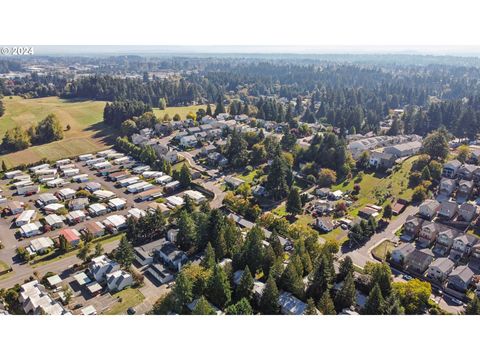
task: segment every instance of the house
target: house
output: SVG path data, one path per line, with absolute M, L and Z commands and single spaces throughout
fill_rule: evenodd
M 93 222 L 93 221 L 86 224 L 85 225 L 84 231 L 85 231 L 93 235 L 94 238 L 100 237 L 104 235 L 105 233 L 105 226 L 100 222 Z
M 68 206 L 70 210 L 82 210 L 86 208 L 88 206 L 89 202 L 88 198 L 75 198 L 77 199 L 73 199 L 69 202 Z
M 44 211 L 47 213 L 59 213 L 59 212 L 64 210 L 65 208 L 66 207 L 62 204 L 56 203 L 52 203 L 54 204 L 50 204 L 44 207 Z
M 432 262 L 428 268 L 427 275 L 428 278 L 435 280 L 442 283 L 446 280 L 448 276 L 452 271 L 455 265 L 453 261 L 445 257 L 441 257 Z
M 365 206 L 365 207 L 359 210 L 358 212 L 358 216 L 368 220 L 371 216 L 372 217 L 374 218 L 379 216 L 379 214 L 378 210 L 373 208 L 369 206 Z
M 437 214 L 441 207 L 441 205 L 438 201 L 431 199 L 426 199 L 419 207 L 419 215 L 425 218 L 430 220 L 434 218 Z
M 51 204 L 56 203 L 59 201 L 58 198 L 51 193 L 43 193 L 38 196 L 37 204 L 41 207 L 45 207 L 47 205 Z
M 405 260 L 414 250 L 415 252 L 415 246 L 411 243 L 403 243 L 391 251 L 391 260 L 396 263 L 403 266 L 404 262 L 405 264 Z
M 168 241 L 164 238 L 134 248 L 135 256 L 136 261 L 142 266 L 152 264 L 154 260 L 156 252 Z
M 442 176 L 449 178 L 454 178 L 456 175 L 461 166 L 461 162 L 455 159 L 444 164 L 442 171 Z
M 75 210 L 70 212 L 69 212 L 66 217 L 69 223 L 72 224 L 77 224 L 86 220 L 86 214 L 81 210 Z
M 155 179 L 157 184 L 164 185 L 171 182 L 174 179 L 170 176 L 168 175 L 163 175 Z
M 108 201 L 108 207 L 114 211 L 116 211 L 121 210 L 125 208 L 127 202 L 125 199 L 117 198 L 113 198 Z
M 50 214 L 44 218 L 45 224 L 52 229 L 61 228 L 64 224 L 64 223 L 61 217 L 55 214 Z
M 445 228 L 440 231 L 437 237 L 436 243 L 432 250 L 436 256 L 444 257 L 448 255 L 453 244 L 454 238 L 459 235 L 456 230 L 449 228 Z
M 336 227 L 333 219 L 328 217 L 319 217 L 315 219 L 315 224 L 317 228 L 325 232 L 329 232 L 333 230 Z
M 65 189 L 60 189 L 56 194 L 56 196 L 63 200 L 63 201 L 72 199 L 75 197 L 76 193 L 73 189 L 69 188 L 63 188 Z
M 151 200 L 153 200 L 162 196 L 163 194 L 162 190 L 161 189 L 157 187 L 158 188 L 153 188 L 149 190 L 145 191 L 142 192 L 137 195 L 136 199 L 140 201 Z
M 152 212 L 158 210 L 163 213 L 162 214 L 166 215 L 170 212 L 170 208 L 164 204 L 162 203 L 152 202 L 147 205 L 147 211 Z
M 422 223 L 422 224 L 417 241 L 420 246 L 425 248 L 431 246 L 435 241 L 439 231 L 439 225 L 438 227 L 436 223 L 426 221 Z
M 457 171 L 457 176 L 461 179 L 468 180 L 472 180 L 474 175 L 475 170 L 479 169 L 478 168 L 478 166 L 469 164 L 462 164 L 458 170 Z
M 390 153 L 383 152 L 377 151 L 373 151 L 370 153 L 369 164 L 370 166 L 376 168 L 388 169 L 392 168 L 395 163 L 395 155 Z
M 455 191 L 456 187 L 456 183 L 454 180 L 446 178 L 442 178 L 440 182 L 439 189 L 439 194 L 443 195 L 447 197 L 448 197 Z
M 60 315 L 71 314 L 63 308 L 61 304 L 51 298 L 49 294 L 46 291 L 45 287 L 38 282 L 38 280 L 34 280 L 20 286 L 19 301 L 23 309 L 26 314 L 33 314 L 37 315 L 41 314 L 52 315 Z
M 128 210 L 127 218 L 128 217 L 132 217 L 136 220 L 138 220 L 142 217 L 143 217 L 147 214 L 144 210 L 136 208 L 132 208 Z
M 459 216 L 459 220 L 462 220 L 467 222 L 471 222 L 476 216 L 477 209 L 476 205 L 470 204 L 472 203 L 468 203 L 464 202 L 466 203 L 461 204 L 458 209 Z
M 208 153 L 207 160 L 210 166 L 214 166 L 216 165 L 220 166 L 224 166 L 228 164 L 228 159 L 226 158 L 218 152 L 213 152 L 209 154 Z
M 158 254 L 163 263 L 170 268 L 176 271 L 180 271 L 182 267 L 188 260 L 188 259 L 185 253 L 177 248 L 174 244 L 169 242 L 165 244 L 158 250 Z
M 183 192 L 183 196 L 185 200 L 185 197 L 189 197 L 194 202 L 198 204 L 206 200 L 206 198 L 203 194 L 198 191 L 194 190 L 187 190 Z
M 325 188 L 324 186 L 324 188 L 320 188 L 316 189 L 316 195 L 322 198 L 323 198 L 327 197 L 330 193 L 331 192 L 329 188 Z
M 125 229 L 127 225 L 126 219 L 123 215 L 113 214 L 115 215 L 108 216 L 104 221 L 103 223 L 108 230 L 114 234 Z
M 193 135 L 188 135 L 180 138 L 180 145 L 186 148 L 194 147 L 197 143 L 198 142 L 196 137 Z
M 93 193 L 94 197 L 95 195 L 100 201 L 104 201 L 115 197 L 116 196 L 115 193 L 112 192 L 107 190 L 98 190 Z
M 340 190 L 335 190 L 337 191 L 330 192 L 328 196 L 329 199 L 332 200 L 340 200 L 343 196 L 343 192 Z
M 42 232 L 41 228 L 41 224 L 38 222 L 34 222 L 36 223 L 29 223 L 21 226 L 20 228 L 20 232 L 22 236 L 27 238 L 30 237 L 41 234 Z
M 89 182 L 85 184 L 85 189 L 92 193 L 93 193 L 98 190 L 101 190 L 102 187 L 100 183 L 96 182 Z
M 36 211 L 34 210 L 25 210 L 17 217 L 15 221 L 15 225 L 18 227 L 22 227 L 21 226 L 29 223 L 34 219 L 36 215 Z
M 398 158 L 409 156 L 411 156 L 419 152 L 423 144 L 419 141 L 410 141 L 412 142 L 408 142 L 392 146 L 386 147 L 384 148 L 384 152 L 388 154 L 391 154 Z
M 48 284 L 50 288 L 55 289 L 61 289 L 61 285 L 62 281 L 61 277 L 58 275 L 52 275 L 46 279 Z
M 440 211 L 439 209 L 438 214 L 438 215 L 446 219 L 451 219 L 455 217 L 458 211 L 458 206 L 455 202 L 451 201 L 445 201 L 441 203 Z
M 162 285 L 170 282 L 174 279 L 174 275 L 166 268 L 161 264 L 157 263 L 158 264 L 151 264 L 147 269 L 146 273 L 147 273 L 154 277 Z
M 225 183 L 232 188 L 235 189 L 237 188 L 245 182 L 244 180 L 229 176 L 226 176 L 224 179 Z
M 426 249 L 418 250 L 416 249 L 408 255 L 405 262 L 407 269 L 412 270 L 420 274 L 422 274 L 427 270 L 429 266 L 432 263 L 434 256 L 430 249 Z
M 282 291 L 279 296 L 278 301 L 282 314 L 287 315 L 303 315 L 307 308 L 307 304 L 303 302 L 288 292 Z
M 252 189 L 252 194 L 255 196 L 260 197 L 265 196 L 267 192 L 266 191 L 265 187 L 260 185 L 255 185 Z
M 80 233 L 75 229 L 67 228 L 69 229 L 64 229 L 60 230 L 59 235 L 60 236 L 58 237 L 63 236 L 69 244 L 73 247 L 78 246 L 80 242 Z
M 189 303 L 185 306 L 192 312 L 194 311 L 200 299 L 198 298 L 196 299 L 195 299 L 190 303 Z M 217 315 L 222 315 L 223 313 L 222 311 L 212 304 L 207 300 L 210 306 L 214 311 Z
M 474 186 L 473 181 L 467 180 L 460 180 L 456 196 L 457 196 L 457 201 L 462 202 L 464 202 L 468 200 L 472 192 Z
M 89 271 L 93 278 L 98 282 L 102 282 L 106 280 L 107 275 L 115 271 L 120 270 L 120 265 L 116 262 L 110 259 L 106 255 L 101 255 L 101 256 L 93 258 L 89 266 Z
M 6 207 L 7 210 L 10 215 L 15 215 L 19 214 L 24 211 L 24 204 L 18 201 L 8 201 Z
M 117 172 L 110 173 L 108 176 L 109 180 L 116 182 L 127 178 L 131 176 L 130 175 L 129 172 L 125 171 L 115 171 Z
M 473 246 L 480 242 L 477 236 L 469 234 L 463 234 L 458 236 L 454 239 L 450 256 L 454 261 L 456 261 L 471 254 Z
M 90 205 L 89 204 L 88 211 L 91 216 L 101 216 L 106 214 L 107 213 L 107 209 L 105 205 L 99 203 L 95 203 Z
M 179 181 L 175 180 L 176 181 L 172 181 L 166 184 L 164 187 L 165 192 L 170 193 L 178 189 L 181 185 Z
M 54 243 L 52 239 L 48 237 L 42 237 L 31 240 L 30 244 L 27 248 L 27 251 L 31 254 L 41 254 L 46 253 L 46 252 L 54 247 Z
M 114 292 L 123 290 L 125 288 L 132 285 L 133 283 L 133 278 L 131 274 L 123 270 L 117 270 L 107 274 L 106 280 L 109 291 L 114 291 Z
M 173 208 L 183 206 L 184 202 L 184 199 L 178 196 L 170 196 L 166 198 L 166 200 L 168 205 Z
M 452 271 L 448 277 L 448 286 L 456 290 L 462 291 L 466 291 L 470 285 L 472 281 L 474 274 L 473 270 L 469 267 L 465 265 L 457 267 Z

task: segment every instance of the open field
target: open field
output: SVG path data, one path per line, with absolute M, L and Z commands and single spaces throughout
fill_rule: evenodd
M 31 147 L 27 149 L 1 156 L 0 161 L 4 160 L 9 168 L 24 163 L 33 163 L 44 158 L 52 160 L 78 155 L 82 153 L 99 151 L 108 147 L 112 142 L 114 135 L 111 129 L 104 128 L 102 120 L 105 101 L 76 101 L 60 99 L 56 97 L 50 97 L 34 99 L 25 99 L 16 96 L 3 99 L 6 110 L 5 114 L 0 120 L 0 138 L 9 129 L 19 126 L 23 128 L 27 128 L 38 122 L 51 113 L 56 114 L 64 126 L 70 125 L 71 129 L 64 132 L 64 139 L 56 142 Z
M 173 107 L 168 107 L 164 110 L 160 110 L 159 108 L 154 108 L 153 111 L 157 118 L 163 119 L 163 118 L 167 113 L 172 119 L 175 114 L 179 114 L 182 120 L 186 118 L 186 117 L 189 112 L 193 112 L 195 114 L 198 110 L 202 108 L 202 109 L 206 110 L 207 106 L 208 105 L 191 105 L 193 106 Z M 215 108 L 215 106 L 211 105 L 212 111 L 213 112 Z
M 372 253 L 375 257 L 379 259 L 386 260 L 386 258 L 387 254 L 395 249 L 395 244 L 389 240 L 385 240 L 372 249 Z
M 358 183 L 360 187 L 358 198 L 349 209 L 349 214 L 353 216 L 357 215 L 359 210 L 367 204 L 372 204 L 383 205 L 395 198 L 403 198 L 407 200 L 411 200 L 413 190 L 407 188 L 408 184 L 408 179 L 413 162 L 418 157 L 414 156 L 404 161 L 401 165 L 400 169 L 387 176 L 382 177 L 378 177 L 373 173 L 364 173 Z M 333 187 L 333 190 L 352 191 L 355 184 L 355 178 Z
M 137 289 L 132 288 L 128 288 L 113 295 L 113 297 L 120 300 L 108 310 L 103 314 L 108 315 L 115 315 L 122 314 L 126 312 L 128 308 L 133 307 L 137 305 L 143 301 L 146 297 Z

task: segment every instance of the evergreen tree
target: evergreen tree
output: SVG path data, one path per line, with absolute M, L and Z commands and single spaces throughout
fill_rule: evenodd
M 286 208 L 287 212 L 288 212 L 293 215 L 297 215 L 301 213 L 302 211 L 302 204 L 299 192 L 297 188 L 296 187 L 292 187 L 289 194 L 287 199 Z
M 385 300 L 383 313 L 386 315 L 402 315 L 405 313 L 400 301 L 394 292 L 392 292 Z
M 347 256 L 340 261 L 338 280 L 341 281 L 345 279 L 348 274 L 353 273 L 354 269 L 353 266 L 353 262 L 350 256 Z
M 465 314 L 468 315 L 480 315 L 480 300 L 477 295 L 474 295 L 473 299 L 468 303 L 465 310 Z
M 280 309 L 279 302 L 278 304 L 279 294 L 278 289 L 275 281 L 272 276 L 269 276 L 260 301 L 260 307 L 263 313 L 267 315 L 274 315 L 279 313 Z
M 227 307 L 225 311 L 227 315 L 253 315 L 253 310 L 248 300 L 244 298 L 242 298 L 235 304 L 233 304 Z
M 282 275 L 280 279 L 280 285 L 284 291 L 291 292 L 295 296 L 299 298 L 304 298 L 304 285 L 302 277 L 298 273 L 295 264 L 291 260 L 287 266 Z
M 206 113 L 206 115 L 211 116 L 213 115 L 212 111 L 211 106 L 210 104 L 207 104 Z
M 2 165 L 1 163 L 2 171 L 2 172 L 6 172 L 8 169 L 4 160 L 2 160 Z
M 124 234 L 121 239 L 119 245 L 116 250 L 115 254 L 115 258 L 117 262 L 121 265 L 122 268 L 126 269 L 130 268 L 131 264 L 133 263 L 134 257 L 134 250 L 132 245 L 130 241 L 129 242 L 127 238 Z
M 203 260 L 202 258 L 201 264 L 204 268 L 209 269 L 213 269 L 216 263 L 214 250 L 210 242 L 209 242 L 205 250 L 205 254 Z
M 249 269 L 247 264 L 243 273 L 239 283 L 236 290 L 236 295 L 237 299 L 241 299 L 244 298 L 250 301 L 252 298 L 252 292 L 254 284 L 254 280 Z
M 185 163 L 181 168 L 179 176 L 179 181 L 182 187 L 186 188 L 190 186 L 192 180 L 191 173 L 189 168 Z
M 318 315 L 318 309 L 316 308 L 314 300 L 311 298 L 310 297 L 307 301 L 307 307 L 305 311 L 304 315 Z
M 182 312 L 184 306 L 192 302 L 193 298 L 193 284 L 189 277 L 187 276 L 184 271 L 180 271 L 180 272 L 176 278 L 175 283 L 173 290 L 172 289 L 175 299 L 175 305 L 176 309 L 175 309 L 178 313 Z
M 321 297 L 318 304 L 318 307 L 320 311 L 323 315 L 336 315 L 335 306 L 333 301 L 330 295 L 329 291 L 325 291 Z
M 383 214 L 383 218 L 387 219 L 391 219 L 393 214 L 392 213 L 392 206 L 389 204 L 388 204 L 384 207 Z
M 102 242 L 97 242 L 95 246 L 94 253 L 93 257 L 97 257 L 101 255 L 104 251 L 103 247 L 101 243 Z
M 216 313 L 214 309 L 211 305 L 205 298 L 204 296 L 201 296 L 196 305 L 192 313 L 192 315 L 216 315 Z
M 363 310 L 363 313 L 369 315 L 379 315 L 383 314 L 384 304 L 384 298 L 381 291 L 380 287 L 377 283 L 372 289 L 369 294 L 367 301 Z
M 179 229 L 177 237 L 177 244 L 183 251 L 187 251 L 191 250 L 194 245 L 196 241 L 197 231 L 195 223 L 191 215 L 185 210 L 181 210 L 178 222 L 178 229 Z
M 289 173 L 291 173 L 291 170 L 288 166 L 285 161 L 279 153 L 274 158 L 270 167 L 265 185 L 266 190 L 268 191 L 275 200 L 279 200 L 287 196 L 289 187 L 288 180 Z
M 310 285 L 308 289 L 308 296 L 318 301 L 327 290 L 329 292 L 333 285 L 334 273 L 331 255 L 323 254 L 321 257 L 319 262 L 314 271 L 312 280 Z
M 356 296 L 356 292 L 355 288 L 354 279 L 352 272 L 349 272 L 346 277 L 344 281 L 343 285 L 336 295 L 335 300 L 336 309 L 341 310 L 345 308 L 349 308 L 351 306 L 355 304 Z
M 224 271 L 220 266 L 216 265 L 214 268 L 213 273 L 209 280 L 207 288 L 207 295 L 211 302 L 218 307 L 223 309 L 231 300 L 231 291 L 230 284 L 226 275 Z

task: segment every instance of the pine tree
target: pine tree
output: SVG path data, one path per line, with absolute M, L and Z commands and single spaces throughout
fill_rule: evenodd
M 211 106 L 210 104 L 207 104 L 206 113 L 207 116 L 211 116 L 213 115 L 212 111 Z
M 330 295 L 329 291 L 325 291 L 319 301 L 318 306 L 318 307 L 320 311 L 323 315 L 336 315 L 335 306 L 333 301 Z
M 288 196 L 286 206 L 286 211 L 291 214 L 293 215 L 297 215 L 301 213 L 302 211 L 302 204 L 299 191 L 296 187 L 292 187 Z
M 311 298 L 310 297 L 307 301 L 307 307 L 305 312 L 304 315 L 318 315 L 318 309 L 316 308 L 314 300 Z
M 272 276 L 269 276 L 260 301 L 260 307 L 263 313 L 267 315 L 271 315 L 278 314 L 280 310 L 280 307 L 278 302 L 279 294 L 277 286 Z
M 290 292 L 295 296 L 299 298 L 304 298 L 304 284 L 301 277 L 297 271 L 295 264 L 291 260 L 287 266 L 281 277 L 280 281 L 280 285 L 283 290 Z
M 334 278 L 334 273 L 332 261 L 331 256 L 327 254 L 323 254 L 321 257 L 319 262 L 314 271 L 313 277 L 312 281 L 308 290 L 308 296 L 313 298 L 315 300 L 320 299 L 323 294 L 327 291 L 329 292 L 332 287 Z
M 191 280 L 186 276 L 184 271 L 180 271 L 175 281 L 174 287 L 172 291 L 173 291 L 175 298 L 175 306 L 178 313 L 182 312 L 184 306 L 193 301 L 193 284 Z
M 180 171 L 179 177 L 179 181 L 182 187 L 186 188 L 190 186 L 192 180 L 191 173 L 189 167 L 185 164 L 184 163 Z
M 195 223 L 190 214 L 186 211 L 182 209 L 178 222 L 178 227 L 179 231 L 177 237 L 177 245 L 184 251 L 189 251 L 194 245 L 196 241 L 197 230 Z
M 123 267 L 121 268 L 127 269 L 130 267 L 133 262 L 134 258 L 134 252 L 133 247 L 131 243 L 124 234 L 121 239 L 119 245 L 116 250 L 115 254 L 115 258 L 118 263 Z
M 386 315 L 403 315 L 405 312 L 403 307 L 402 306 L 400 301 L 394 292 L 392 292 L 385 300 L 384 309 L 383 313 Z
M 213 273 L 209 280 L 207 288 L 207 295 L 211 302 L 218 307 L 223 309 L 231 300 L 231 291 L 230 284 L 226 275 L 224 271 L 221 266 L 215 265 Z
M 381 291 L 380 287 L 377 283 L 372 289 L 369 294 L 367 301 L 363 310 L 363 313 L 369 315 L 380 315 L 383 313 L 384 303 L 384 298 Z
M 97 242 L 95 246 L 94 255 L 92 256 L 96 257 L 101 256 L 104 251 L 103 247 L 101 243 L 102 242 Z
M 233 304 L 227 307 L 225 311 L 227 315 L 253 315 L 253 310 L 251 305 L 247 299 L 246 298 L 242 298 L 235 304 Z
M 392 213 L 392 206 L 389 204 L 388 204 L 384 207 L 383 214 L 383 218 L 387 219 L 391 219 L 393 214 Z
M 348 274 L 353 272 L 353 262 L 350 256 L 347 256 L 340 261 L 338 280 L 342 281 L 343 280 L 345 279 Z
M 236 290 L 236 295 L 237 299 L 247 298 L 250 301 L 252 298 L 252 292 L 254 284 L 254 280 L 250 271 L 247 264 L 243 273 L 239 283 Z
M 214 309 L 211 305 L 205 298 L 204 296 L 201 296 L 196 305 L 192 313 L 194 315 L 216 315 L 216 313 Z
M 346 277 L 344 281 L 343 285 L 336 295 L 335 300 L 336 309 L 341 310 L 345 308 L 349 308 L 351 306 L 355 304 L 356 296 L 356 291 L 354 282 L 354 278 L 352 272 L 349 272 Z
M 209 242 L 205 250 L 205 254 L 203 260 L 202 258 L 201 264 L 204 268 L 209 269 L 213 269 L 216 263 L 215 258 L 215 253 L 213 248 L 210 242 Z

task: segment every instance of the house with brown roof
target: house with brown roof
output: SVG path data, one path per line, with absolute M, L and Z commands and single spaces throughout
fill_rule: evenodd
M 473 204 L 465 202 L 459 206 L 458 212 L 459 214 L 459 220 L 464 220 L 462 221 L 470 222 L 476 217 L 477 213 L 477 206 Z
M 402 236 L 401 234 L 401 239 L 405 241 L 410 241 L 417 237 L 420 231 L 422 225 L 424 221 L 421 219 L 415 216 L 409 215 L 411 216 L 408 216 L 404 225 L 404 230 Z
M 427 270 L 429 266 L 432 262 L 434 258 L 433 254 L 430 249 L 426 249 L 418 250 L 416 249 L 408 255 L 405 260 L 405 264 L 407 269 L 412 270 L 420 274 L 422 274 Z
M 434 218 L 437 214 L 441 207 L 441 205 L 437 200 L 431 199 L 426 199 L 419 207 L 419 215 L 425 218 L 430 220 Z
M 446 219 L 451 219 L 455 217 L 458 211 L 458 206 L 455 202 L 451 201 L 445 201 L 441 203 L 441 206 L 438 212 L 438 215 Z
M 417 242 L 421 247 L 430 247 L 435 241 L 439 231 L 438 225 L 432 222 L 425 221 L 422 225 Z

